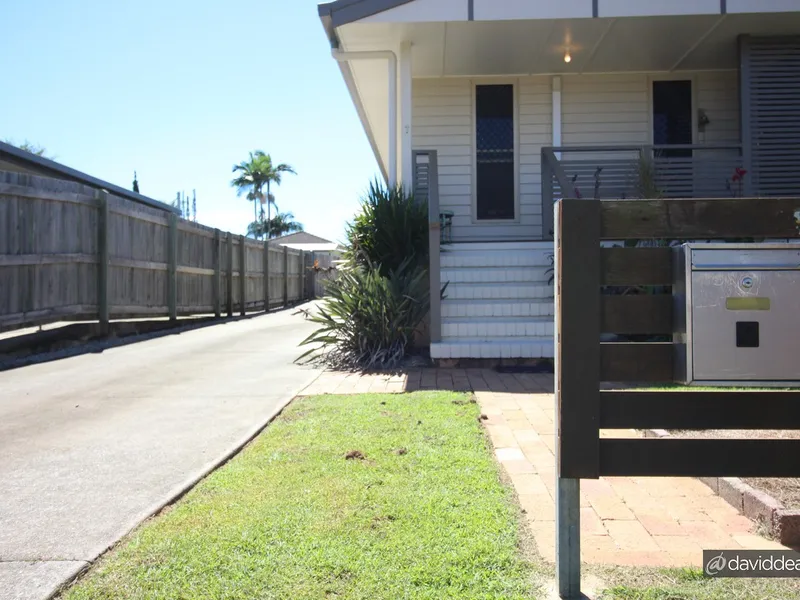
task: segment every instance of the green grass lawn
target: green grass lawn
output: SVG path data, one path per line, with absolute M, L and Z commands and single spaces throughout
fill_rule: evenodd
M 519 553 L 518 510 L 509 489 L 504 486 L 478 421 L 479 409 L 465 394 L 421 392 L 401 395 L 322 396 L 298 400 L 238 457 L 203 481 L 171 509 L 137 529 L 64 596 L 70 600 L 106 598 L 310 599 L 533 599 L 537 572 Z M 365 458 L 345 459 L 345 455 L 358 450 Z
M 598 573 L 602 580 L 614 583 L 600 594 L 600 600 L 787 600 L 800 598 L 800 581 L 796 579 L 713 579 L 705 577 L 700 569 L 651 569 L 611 567 L 602 569 Z
M 531 600 L 545 597 L 544 587 L 554 575 L 552 566 L 543 565 L 533 553 L 510 488 L 503 484 L 478 419 L 480 411 L 469 395 L 437 392 L 394 395 L 324 396 L 297 400 L 236 458 L 201 482 L 177 504 L 138 528 L 62 597 L 69 599 L 228 599 L 323 600 L 476 599 Z M 605 600 L 756 600 L 800 598 L 797 580 L 711 580 L 692 570 L 584 567 L 586 573 L 595 575 L 606 589 L 597 595 Z

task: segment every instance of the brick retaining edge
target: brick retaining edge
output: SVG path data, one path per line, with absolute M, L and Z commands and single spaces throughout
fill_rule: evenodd
M 738 478 L 732 477 L 696 477 L 742 514 L 752 520 L 765 524 L 771 534 L 783 545 L 796 547 L 800 545 L 800 510 L 787 509 L 772 496 L 749 485 Z M 646 438 L 661 438 L 672 437 L 668 431 L 661 429 L 649 429 L 643 431 Z

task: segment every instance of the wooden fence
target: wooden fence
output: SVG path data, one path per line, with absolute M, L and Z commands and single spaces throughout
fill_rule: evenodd
M 0 330 L 60 320 L 101 320 L 124 318 L 212 314 L 219 316 L 289 305 L 314 296 L 314 278 L 306 276 L 314 259 L 313 254 L 261 242 L 180 219 L 177 215 L 71 182 L 0 171 Z
M 601 334 L 627 334 L 644 340 L 681 333 L 676 311 L 682 310 L 669 291 L 675 280 L 674 250 L 667 247 L 601 247 L 610 240 L 706 240 L 800 238 L 800 199 L 765 198 L 757 199 L 732 198 L 708 200 L 560 200 L 556 206 L 557 308 L 556 396 L 558 431 L 557 537 L 559 593 L 562 598 L 580 598 L 580 479 L 596 479 L 602 476 L 703 476 L 800 477 L 800 439 L 638 439 L 601 437 L 600 430 L 660 428 L 694 430 L 757 429 L 800 429 L 800 391 L 639 391 L 600 390 L 603 382 L 642 384 L 674 382 L 676 357 L 685 356 L 685 341 L 677 334 L 673 341 L 601 342 Z M 651 286 L 661 294 L 612 295 L 604 289 Z

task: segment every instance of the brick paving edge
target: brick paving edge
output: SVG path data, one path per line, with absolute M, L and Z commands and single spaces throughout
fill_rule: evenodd
M 772 496 L 760 490 L 754 488 L 737 477 L 697 477 L 697 479 L 706 485 L 719 496 L 745 516 L 754 521 L 763 523 L 768 527 L 768 531 L 782 544 L 788 546 L 800 546 L 800 510 L 787 509 Z M 648 438 L 667 438 L 672 436 L 668 431 L 661 429 L 646 429 L 643 434 Z

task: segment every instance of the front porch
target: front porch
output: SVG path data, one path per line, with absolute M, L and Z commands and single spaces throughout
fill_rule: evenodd
M 483 358 L 552 358 L 552 289 L 547 271 L 552 250 L 553 204 L 557 198 L 713 198 L 736 196 L 800 196 L 800 11 L 784 2 L 761 0 L 644 3 L 613 0 L 576 0 L 565 3 L 407 0 L 340 2 L 321 7 L 322 21 L 381 169 L 390 184 L 400 183 L 428 201 L 431 214 L 431 289 L 449 285 L 440 307 L 434 293 L 431 323 L 432 357 L 440 359 Z M 450 264 L 469 257 L 462 267 Z

